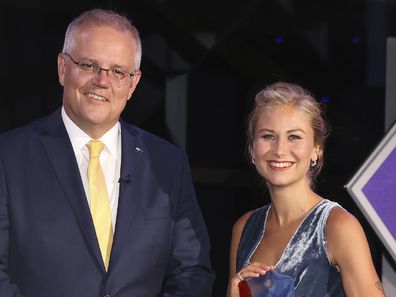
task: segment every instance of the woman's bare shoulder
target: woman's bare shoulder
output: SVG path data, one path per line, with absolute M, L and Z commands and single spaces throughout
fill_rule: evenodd
M 252 210 L 247 212 L 237 219 L 237 220 L 234 224 L 233 230 L 233 234 L 235 232 L 239 234 L 241 233 L 246 223 L 251 216 L 254 211 L 255 210 Z

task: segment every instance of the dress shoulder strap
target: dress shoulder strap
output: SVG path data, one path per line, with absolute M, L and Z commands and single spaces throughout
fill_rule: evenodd
M 243 229 L 239 244 L 238 246 L 236 264 L 237 271 L 247 264 L 246 261 L 248 260 L 251 253 L 255 248 L 259 241 L 263 232 L 266 215 L 270 205 L 266 205 L 264 206 L 253 211 L 253 212 L 247 221 Z

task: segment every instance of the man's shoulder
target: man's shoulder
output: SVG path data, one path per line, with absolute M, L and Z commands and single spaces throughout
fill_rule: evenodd
M 133 138 L 146 149 L 154 150 L 157 152 L 169 153 L 174 154 L 180 154 L 184 155 L 184 151 L 180 148 L 174 144 L 165 139 L 151 133 L 143 129 L 129 123 L 121 122 L 121 126 L 123 130 L 129 134 Z
M 56 127 L 60 122 L 56 120 L 58 116 L 56 111 L 50 115 L 39 118 L 23 126 L 11 129 L 0 134 L 0 143 L 3 145 L 10 142 L 19 142 L 25 140 L 48 133 L 52 129 Z M 60 118 L 60 112 L 59 114 L 59 120 Z

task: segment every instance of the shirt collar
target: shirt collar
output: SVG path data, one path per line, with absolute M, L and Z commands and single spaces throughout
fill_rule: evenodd
M 86 148 L 86 145 L 92 138 L 74 123 L 69 117 L 66 113 L 62 105 L 61 113 L 62 119 L 68 134 L 73 147 L 74 153 L 77 155 L 82 149 Z M 115 157 L 117 157 L 117 151 L 118 144 L 120 137 L 121 128 L 119 122 L 118 122 L 100 138 L 98 139 L 105 144 L 105 148 L 109 153 Z

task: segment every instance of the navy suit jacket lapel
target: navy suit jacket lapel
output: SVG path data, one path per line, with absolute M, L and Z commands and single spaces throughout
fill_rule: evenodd
M 139 217 L 135 214 L 140 209 L 139 205 L 142 198 L 143 193 L 142 191 L 145 186 L 143 183 L 142 176 L 143 169 L 145 156 L 143 145 L 137 131 L 123 122 L 121 122 L 122 132 L 122 159 L 120 176 L 121 176 L 119 196 L 119 200 L 116 225 L 109 269 L 115 266 L 121 254 L 126 241 L 131 236 L 130 232 L 131 224 L 134 218 Z
M 48 122 L 41 137 L 42 144 L 51 163 L 58 180 L 71 207 L 87 245 L 98 264 L 104 269 L 102 260 L 96 237 L 96 235 L 91 217 L 90 212 L 77 163 L 75 157 L 72 146 L 60 115 L 59 109 L 48 118 Z

